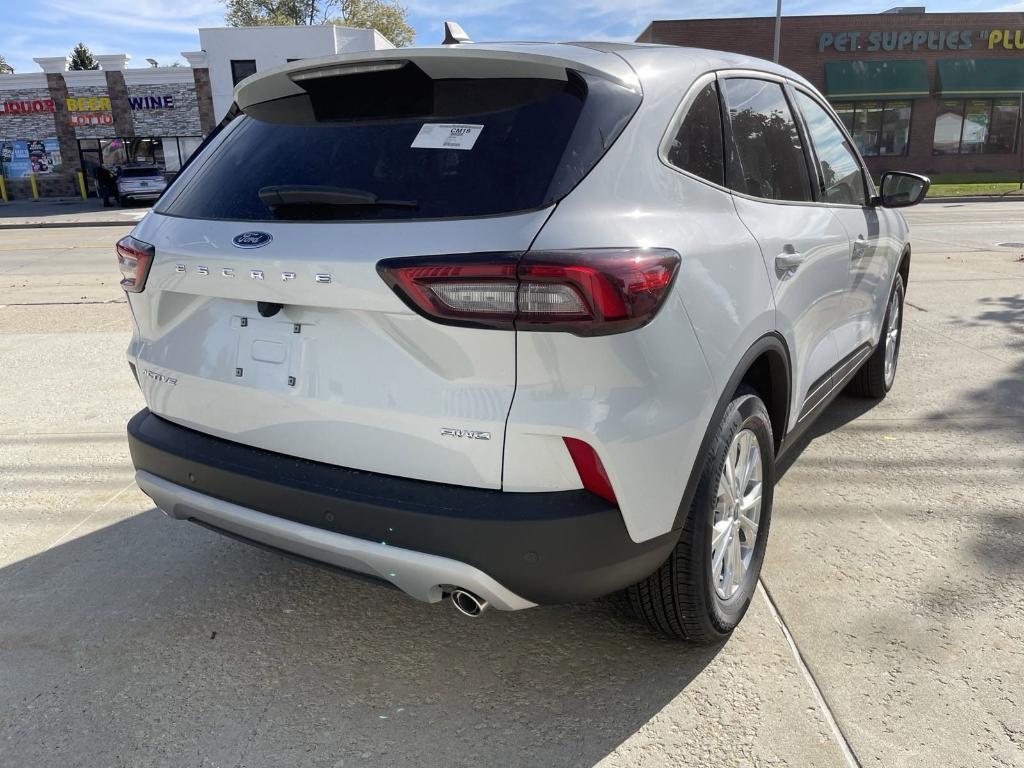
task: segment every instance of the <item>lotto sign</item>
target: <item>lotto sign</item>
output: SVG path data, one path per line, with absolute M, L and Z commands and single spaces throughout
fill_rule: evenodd
M 98 126 L 108 126 L 113 125 L 113 115 L 109 112 L 68 112 L 68 124 L 75 127 Z

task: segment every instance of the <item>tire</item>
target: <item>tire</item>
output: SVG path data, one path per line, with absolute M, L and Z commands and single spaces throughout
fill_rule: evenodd
M 878 400 L 884 399 L 894 384 L 902 338 L 902 325 L 905 290 L 901 274 L 897 274 L 890 294 L 882 327 L 881 337 L 874 351 L 854 376 L 847 387 L 847 392 L 856 396 Z M 891 367 L 887 369 L 888 344 L 891 337 L 894 346 Z M 895 324 L 891 323 L 895 311 Z M 895 329 L 895 337 L 890 336 Z
M 728 638 L 745 614 L 755 590 L 764 556 L 770 523 L 775 474 L 774 445 L 770 419 L 764 404 L 754 391 L 743 386 L 726 408 L 709 452 L 704 456 L 700 479 L 678 543 L 666 562 L 655 573 L 628 589 L 629 600 L 636 614 L 654 628 L 669 636 L 698 644 L 718 643 Z M 738 542 L 746 541 L 749 557 L 743 556 L 744 573 L 732 594 L 719 574 L 713 575 L 712 537 L 722 541 L 720 532 L 727 529 L 729 515 L 716 526 L 716 512 L 728 507 L 724 474 L 727 458 L 732 458 L 747 439 L 755 443 L 760 457 L 760 505 L 755 534 L 750 538 L 747 528 L 734 528 L 733 536 L 739 536 Z M 723 503 L 719 505 L 720 490 Z

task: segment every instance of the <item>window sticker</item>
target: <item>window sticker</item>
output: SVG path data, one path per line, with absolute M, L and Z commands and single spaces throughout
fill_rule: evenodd
M 414 148 L 431 148 L 465 150 L 471 150 L 480 134 L 484 126 L 468 124 L 424 124 L 410 146 Z

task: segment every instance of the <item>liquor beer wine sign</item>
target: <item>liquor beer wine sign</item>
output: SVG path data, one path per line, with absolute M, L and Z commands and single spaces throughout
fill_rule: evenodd
M 102 125 L 112 125 L 111 102 L 109 96 L 91 96 L 87 97 L 70 97 L 64 101 L 69 124 L 75 126 Z M 0 117 L 15 116 L 56 112 L 56 105 L 53 98 L 33 99 L 4 100 L 0 101 Z M 171 94 L 131 96 L 127 100 L 132 111 L 166 109 L 175 109 L 175 97 Z

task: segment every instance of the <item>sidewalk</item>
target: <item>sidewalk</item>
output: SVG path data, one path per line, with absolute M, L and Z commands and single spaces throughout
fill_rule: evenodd
M 18 200 L 0 204 L 0 230 L 10 229 L 110 226 L 133 226 L 150 210 L 150 206 L 138 203 L 126 208 L 117 206 L 104 208 L 100 200 L 91 198 L 87 200 L 76 198 L 43 198 L 38 200 Z M 947 197 L 926 197 L 925 203 L 940 203 L 995 202 L 1003 200 L 1022 200 L 1019 194 L 1006 195 Z
M 43 198 L 38 200 L 17 200 L 6 203 L 0 202 L 0 229 L 41 228 L 93 226 L 133 226 L 149 211 L 150 205 L 137 204 L 124 208 L 115 206 L 105 209 L 99 199 L 61 198 Z

